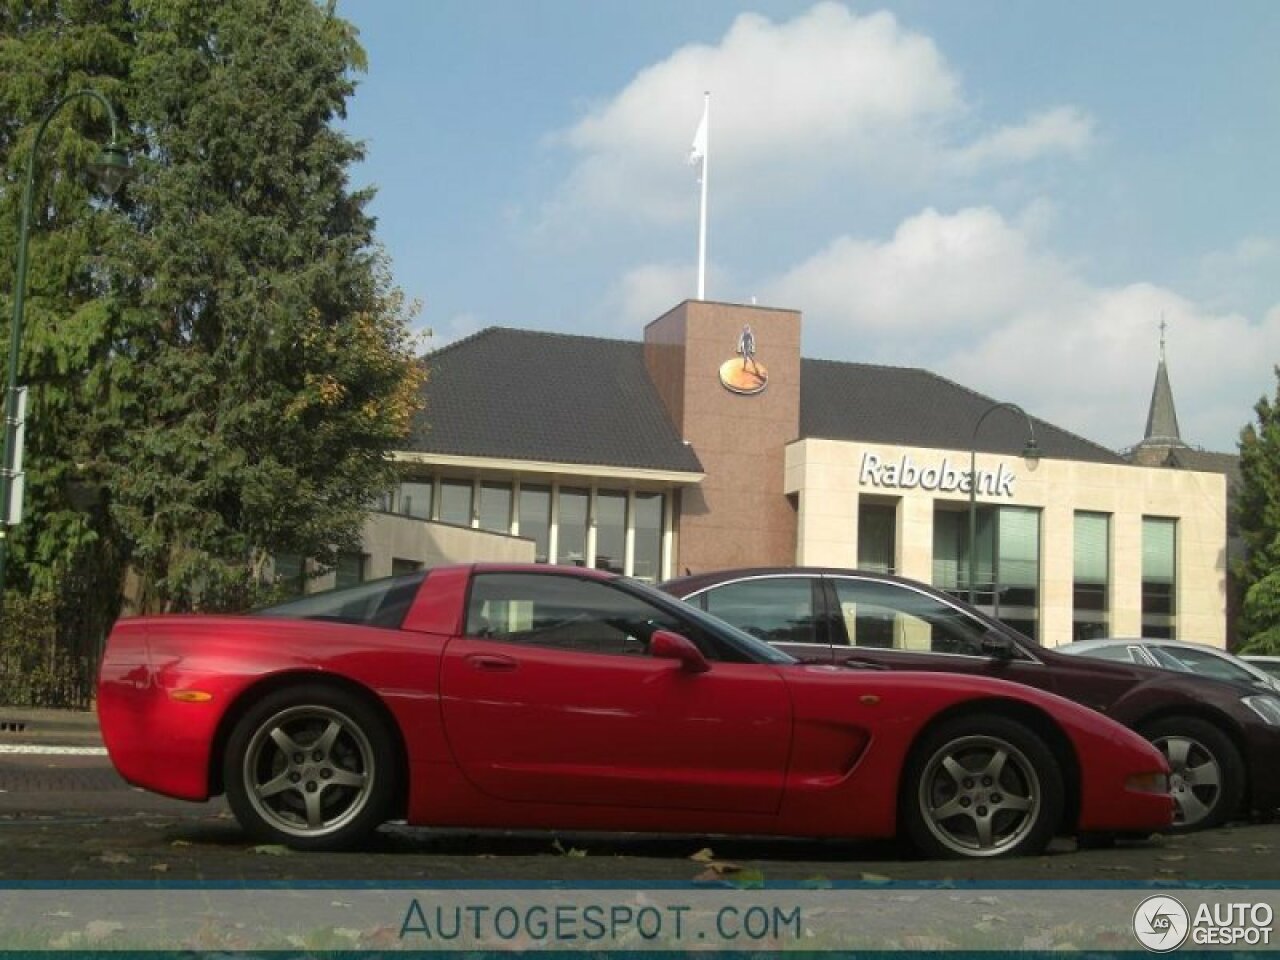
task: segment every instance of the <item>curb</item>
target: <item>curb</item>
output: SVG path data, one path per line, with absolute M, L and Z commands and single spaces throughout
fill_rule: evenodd
M 0 745 L 23 745 L 36 744 L 48 746 L 101 746 L 102 742 L 96 712 L 13 707 L 0 706 Z

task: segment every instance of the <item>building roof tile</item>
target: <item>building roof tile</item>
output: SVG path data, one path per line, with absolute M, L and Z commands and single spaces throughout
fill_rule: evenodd
M 679 436 L 646 372 L 640 344 L 599 338 L 502 328 L 489 328 L 427 356 L 426 405 L 416 419 L 409 449 L 440 454 L 699 473 L 703 470 L 694 452 Z
M 409 449 L 426 453 L 659 470 L 702 472 L 695 451 L 682 441 L 647 373 L 642 343 L 506 328 L 489 328 L 427 356 L 426 407 L 417 418 Z M 997 401 L 922 369 L 807 359 L 802 361 L 800 436 L 945 449 L 969 449 L 976 421 Z M 1037 441 L 1043 457 L 1124 464 L 1119 454 L 1033 417 Z M 1015 415 L 994 415 L 983 422 L 975 446 L 982 452 L 1021 454 L 1027 438 L 1024 421 Z

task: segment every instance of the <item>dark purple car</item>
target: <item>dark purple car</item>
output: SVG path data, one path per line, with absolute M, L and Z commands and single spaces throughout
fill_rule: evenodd
M 1253 686 L 1135 665 L 1067 656 L 1042 646 L 1004 624 L 927 585 L 890 575 L 840 569 L 773 568 L 731 570 L 683 577 L 663 583 L 660 588 L 802 659 L 839 663 L 858 668 L 927 670 L 985 674 L 1045 689 L 1091 707 L 1145 735 L 1165 753 L 1173 772 L 1171 782 L 1178 809 L 1174 830 L 1189 831 L 1215 826 L 1236 814 L 1280 808 L 1280 697 Z

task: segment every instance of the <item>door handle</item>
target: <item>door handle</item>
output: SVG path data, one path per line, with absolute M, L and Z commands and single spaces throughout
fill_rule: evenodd
M 486 671 L 510 671 L 516 669 L 519 662 L 514 658 L 500 655 L 484 654 L 475 654 L 466 657 L 466 661 L 475 669 Z

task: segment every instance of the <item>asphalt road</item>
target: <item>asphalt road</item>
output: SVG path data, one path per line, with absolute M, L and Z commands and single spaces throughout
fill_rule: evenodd
M 1187 836 L 1155 836 L 1105 849 L 1077 850 L 1074 841 L 1062 837 L 1041 857 L 988 861 L 924 861 L 908 858 L 896 845 L 722 837 L 478 832 L 386 826 L 362 851 L 340 854 L 294 853 L 279 847 L 257 845 L 243 834 L 221 800 L 194 805 L 158 797 L 128 786 L 113 771 L 106 757 L 39 753 L 0 753 L 0 882 L 87 880 L 241 881 L 311 880 L 651 882 L 815 881 L 1108 881 L 1116 883 L 1280 883 L 1280 823 L 1247 823 Z M 710 849 L 715 862 L 712 867 L 694 856 Z

